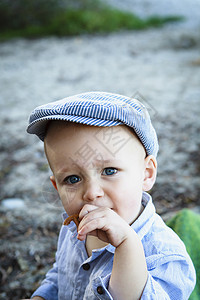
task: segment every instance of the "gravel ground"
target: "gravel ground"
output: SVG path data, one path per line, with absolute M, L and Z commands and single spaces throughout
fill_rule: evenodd
M 61 222 L 60 214 L 62 210 L 59 200 L 48 180 L 49 172 L 43 152 L 43 144 L 36 137 L 26 134 L 26 129 L 29 113 L 38 105 L 77 93 L 92 90 L 105 91 L 124 94 L 128 96 L 136 96 L 148 107 L 159 138 L 160 148 L 158 159 L 158 180 L 151 192 L 158 212 L 166 219 L 185 206 L 199 212 L 200 172 L 200 142 L 199 138 L 200 128 L 200 36 L 199 23 L 190 16 L 190 21 L 157 29 L 152 29 L 142 32 L 123 32 L 101 36 L 83 36 L 71 38 L 48 38 L 36 40 L 28 40 L 18 39 L 0 44 L 0 142 L 0 194 L 0 227 L 1 231 L 0 270 L 0 299 L 18 299 L 22 297 L 29 297 L 46 271 L 53 262 L 57 236 Z M 149 3 L 155 6 L 155 1 L 144 1 L 146 9 L 151 13 L 152 9 Z M 15 198 L 9 209 L 7 198 Z M 134 1 L 138 8 L 135 12 L 139 12 L 139 1 Z M 193 6 L 190 10 L 199 15 Z M 191 1 L 199 7 L 199 1 Z M 131 2 L 126 1 L 128 10 Z M 20 199 L 17 203 L 16 198 Z

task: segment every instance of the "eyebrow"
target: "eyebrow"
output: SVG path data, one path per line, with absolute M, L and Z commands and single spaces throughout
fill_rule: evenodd
M 100 159 L 94 158 L 96 159 L 91 160 L 92 163 L 97 165 L 98 167 L 98 165 L 109 164 L 113 164 L 119 162 L 119 160 L 115 159 Z M 67 166 L 64 167 L 56 173 L 58 176 L 62 174 L 63 173 L 70 171 L 71 171 L 71 168 Z M 72 161 L 72 165 L 73 165 L 78 168 L 81 168 L 80 163 L 79 163 L 76 161 L 70 160 Z M 91 161 L 87 161 L 83 162 L 86 163 Z
M 101 162 L 106 163 L 113 163 L 118 161 L 119 160 L 113 159 L 105 159 L 107 160 L 101 159 L 95 159 L 96 163 L 103 163 Z

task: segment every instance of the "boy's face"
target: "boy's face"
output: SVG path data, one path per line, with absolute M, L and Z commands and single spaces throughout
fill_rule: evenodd
M 146 189 L 145 181 L 148 174 L 145 151 L 142 145 L 128 127 L 123 125 L 112 127 L 98 127 L 62 122 L 52 122 L 49 128 L 48 133 L 45 139 L 45 149 L 49 163 L 53 172 L 51 179 L 58 192 L 64 207 L 69 216 L 79 212 L 85 204 L 90 204 L 99 207 L 107 207 L 112 209 L 130 224 L 137 218 L 141 210 L 142 191 Z

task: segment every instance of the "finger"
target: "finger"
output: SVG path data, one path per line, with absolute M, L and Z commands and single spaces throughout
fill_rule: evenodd
M 81 228 L 78 232 L 78 234 L 77 238 L 80 240 L 85 240 L 87 235 L 89 235 L 98 236 L 97 231 L 102 229 L 103 227 L 104 226 L 100 225 L 100 222 L 95 219 L 93 220 L 92 220 Z
M 98 230 L 93 230 L 95 231 L 91 231 L 87 234 L 83 234 L 81 233 L 79 234 L 78 232 L 77 239 L 78 239 L 82 241 L 84 241 L 86 239 L 87 235 L 96 236 L 98 236 L 97 231 Z
M 85 236 L 88 234 L 90 234 L 96 230 L 108 231 L 110 226 L 109 218 L 108 217 L 105 213 L 105 211 L 97 210 L 94 211 L 96 212 L 91 212 L 83 218 L 83 219 L 80 224 L 78 229 L 78 233 L 79 237 L 81 236 Z
M 92 211 L 98 209 L 98 207 L 90 204 L 85 204 L 87 205 L 84 205 L 79 214 L 79 219 L 83 219 L 84 217 L 85 216 Z
M 78 217 L 81 219 L 82 216 L 82 219 L 78 227 L 78 239 L 83 240 L 85 240 L 87 234 L 93 235 L 97 236 L 96 229 L 99 229 L 94 226 L 95 222 L 94 222 L 92 227 L 90 229 L 90 224 L 92 221 L 103 217 L 105 213 L 105 208 L 102 207 L 100 208 L 93 205 L 85 205 L 80 214 L 81 217 Z M 82 228 L 87 224 L 84 231 L 82 231 Z
M 79 230 L 87 223 L 93 220 L 93 219 L 100 218 L 110 213 L 110 209 L 109 208 L 93 206 L 94 205 L 88 205 L 88 206 L 83 208 L 83 212 L 81 212 L 81 215 L 84 215 L 81 220 L 80 224 L 79 225 Z

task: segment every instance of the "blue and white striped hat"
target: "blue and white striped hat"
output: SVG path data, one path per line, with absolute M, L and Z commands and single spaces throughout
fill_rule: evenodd
M 124 124 L 134 129 L 134 131 L 139 138 L 145 149 L 148 155 L 152 155 L 157 156 L 158 148 L 158 142 L 156 133 L 153 127 L 147 110 L 142 103 L 135 99 L 116 94 L 101 92 L 88 92 L 68 97 L 58 101 L 49 103 L 38 107 L 34 110 L 30 116 L 27 132 L 31 134 L 36 134 L 43 142 L 44 140 L 47 123 L 51 120 L 61 120 L 75 122 L 95 126 L 109 127 Z

